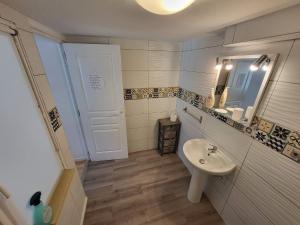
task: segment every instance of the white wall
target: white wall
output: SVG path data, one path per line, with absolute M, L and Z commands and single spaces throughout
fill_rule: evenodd
M 27 77 L 11 36 L 0 33 L 0 52 L 1 56 L 0 65 L 1 70 L 0 83 L 0 99 L 1 103 L 0 114 L 1 119 L 0 134 L 0 141 L 1 145 L 0 154 L 0 183 L 11 195 L 12 201 L 20 212 L 28 224 L 32 224 L 32 216 L 33 210 L 28 203 L 32 195 L 37 191 L 42 191 L 42 200 L 46 202 L 60 175 L 62 166 L 58 158 L 48 132 Z
M 207 196 L 228 225 L 254 224 L 293 225 L 299 224 L 300 218 L 300 195 L 299 191 L 300 183 L 300 167 L 298 163 L 253 140 L 248 136 L 221 122 L 178 99 L 177 108 L 183 127 L 181 134 L 179 154 L 186 163 L 182 153 L 182 146 L 185 140 L 198 136 L 203 136 L 215 143 L 234 160 L 238 166 L 237 171 L 233 175 L 223 178 L 211 177 L 206 190 Z M 243 55 L 269 53 L 279 53 L 280 55 L 266 92 L 259 107 L 258 114 L 264 118 L 282 125 L 292 130 L 300 131 L 300 78 L 299 74 L 300 40 L 293 40 L 262 44 L 253 44 L 244 46 L 227 48 L 217 47 L 214 40 L 203 38 L 198 40 L 200 47 L 193 47 L 194 40 L 189 40 L 184 43 L 184 48 L 179 86 L 203 95 L 207 95 L 209 88 L 214 87 L 215 73 L 213 69 L 215 62 L 215 57 L 221 55 Z M 277 16 L 271 15 L 265 19 L 260 18 L 237 26 L 237 31 L 241 32 L 240 25 L 246 33 L 251 32 L 251 39 L 262 38 L 262 30 L 253 25 L 270 24 L 270 31 L 268 35 L 268 26 L 264 26 L 263 35 L 267 37 L 275 34 L 285 34 L 286 28 L 276 27 Z M 182 112 L 182 108 L 186 106 L 196 114 L 203 116 L 203 124 L 198 124 L 191 121 L 192 119 Z M 297 11 L 293 8 L 284 11 L 284 15 L 279 12 L 280 18 L 290 18 L 290 15 L 300 15 L 300 7 L 297 7 Z M 300 22 L 293 20 L 293 32 L 300 32 Z M 248 41 L 247 35 L 239 34 L 240 40 Z M 191 134 L 190 130 L 198 130 Z M 254 35 L 257 29 L 258 35 Z
M 80 126 L 80 122 L 77 114 L 77 110 L 70 86 L 70 82 L 68 80 L 68 72 L 62 55 L 61 48 L 60 44 L 54 41 L 44 37 L 36 35 L 35 38 L 36 42 L 49 83 L 59 111 L 62 119 L 63 124 L 70 147 L 70 149 L 75 160 L 88 159 L 87 148 L 85 144 L 84 137 Z
M 109 43 L 121 45 L 122 59 L 123 81 L 123 89 L 134 88 L 174 87 L 178 86 L 180 63 L 180 47 L 179 43 L 173 43 L 142 40 L 111 39 Z M 175 111 L 176 101 L 176 97 L 172 98 L 155 98 L 136 100 L 126 100 L 125 103 L 126 112 L 127 130 L 129 152 L 151 149 L 157 148 L 157 137 L 158 135 L 157 120 L 161 118 L 165 118 L 169 116 L 170 112 Z

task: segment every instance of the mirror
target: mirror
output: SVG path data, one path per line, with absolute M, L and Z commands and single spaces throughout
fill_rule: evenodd
M 216 67 L 219 71 L 217 78 L 217 83 L 215 91 L 215 101 L 213 105 L 211 104 L 213 110 L 223 115 L 248 126 L 250 125 L 270 77 L 277 55 L 252 55 L 250 56 L 237 56 L 218 58 Z

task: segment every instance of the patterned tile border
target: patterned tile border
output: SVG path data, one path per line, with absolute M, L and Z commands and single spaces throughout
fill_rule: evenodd
M 185 89 L 178 87 L 165 87 L 161 88 L 140 88 L 124 89 L 124 100 L 133 100 L 155 98 L 159 98 L 176 97 L 205 112 L 215 118 L 245 134 L 251 137 L 255 140 L 282 154 L 299 163 L 300 163 L 300 136 L 299 132 L 290 130 L 280 125 L 259 117 L 255 116 L 253 120 L 251 125 L 248 127 L 241 123 L 234 121 L 230 118 L 224 115 L 206 107 L 205 106 L 206 97 Z M 223 87 L 219 87 L 220 91 L 221 91 Z
M 50 111 L 48 113 L 52 127 L 55 133 L 57 130 L 62 124 L 59 113 L 56 107 L 55 107 Z
M 176 97 L 178 96 L 179 88 L 177 87 L 161 87 L 159 88 L 140 88 L 124 89 L 124 100 L 135 100 L 153 98 L 159 98 Z
M 263 118 L 255 117 L 252 122 L 252 124 L 248 127 L 241 123 L 234 121 L 230 118 L 223 115 L 211 109 L 206 108 L 204 104 L 206 97 L 197 94 L 188 90 L 179 87 L 178 98 L 205 112 L 219 120 L 247 135 L 251 137 L 255 140 L 282 154 L 299 163 L 300 163 L 300 136 L 299 132 L 290 130 L 280 125 L 264 119 Z

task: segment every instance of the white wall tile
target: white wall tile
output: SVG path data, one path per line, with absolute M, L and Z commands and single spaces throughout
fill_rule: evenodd
M 173 51 L 178 51 L 182 50 L 180 48 L 180 43 L 176 42 L 170 42 L 154 41 L 149 41 L 149 50 L 156 50 Z
M 150 71 L 149 74 L 149 87 L 177 87 L 179 82 L 179 71 Z
M 148 114 L 148 99 L 142 99 L 138 100 L 129 100 L 125 101 L 125 106 L 126 114 L 127 118 L 128 116 L 144 114 Z
M 114 38 L 110 38 L 110 44 L 119 45 L 122 50 L 148 50 L 148 40 L 136 40 L 130 39 Z
M 147 141 L 147 149 L 150 149 L 148 150 L 153 149 L 157 149 L 157 145 L 158 141 L 157 138 L 149 138 Z
M 158 124 L 156 121 L 155 125 L 151 126 L 148 126 L 148 138 L 157 139 L 158 137 Z M 162 118 L 164 118 L 163 116 Z
M 287 59 L 285 66 L 280 75 L 279 81 L 289 82 L 294 83 L 300 83 L 300 65 L 299 61 L 300 55 L 300 40 L 296 40 L 294 44 L 290 54 Z
M 209 137 L 214 141 L 214 143 L 220 146 L 220 148 L 228 154 L 230 154 L 230 156 L 233 160 L 235 159 L 239 162 L 243 161 L 249 149 L 252 142 L 252 138 L 240 132 L 234 128 L 222 122 L 217 119 L 207 115 L 207 119 L 203 119 L 202 126 L 205 133 Z
M 182 66 L 181 70 L 193 72 L 212 73 L 216 73 L 215 69 L 216 57 L 220 56 L 221 52 L 221 47 L 212 47 L 210 48 L 206 48 L 202 49 L 183 52 L 182 57 L 183 57 L 182 62 Z
M 123 50 L 121 51 L 122 59 L 122 70 L 138 71 L 141 70 L 148 70 L 148 51 L 144 50 Z
M 148 137 L 148 131 L 147 127 L 142 127 L 140 128 L 131 128 L 127 129 L 127 133 L 128 141 L 134 141 L 142 139 L 147 139 Z
M 283 155 L 279 155 L 277 152 L 272 150 L 264 145 L 257 142 L 254 142 L 250 149 L 245 161 L 245 165 L 252 169 L 255 173 L 263 179 L 270 185 L 288 199 L 300 208 L 300 190 L 299 186 L 300 174 L 300 169 L 299 164 L 291 160 Z
M 205 37 L 195 38 L 194 37 L 191 41 L 191 50 L 206 48 L 220 46 L 223 44 L 224 40 L 224 34 L 219 34 L 221 35 L 209 35 Z
M 256 115 L 262 117 L 266 109 L 268 103 L 270 99 L 276 85 L 276 82 L 270 80 L 267 85 L 266 89 L 263 96 L 262 97 L 261 101 L 258 106 L 256 113 Z
M 149 70 L 180 70 L 180 52 L 176 52 L 158 51 L 149 51 Z
M 272 225 L 272 224 L 253 204 L 247 197 L 236 188 L 233 188 L 233 189 L 230 196 L 228 200 L 228 204 L 238 216 L 243 221 L 248 225 L 258 225 L 256 224 L 263 225 Z
M 298 225 L 300 220 L 300 209 L 290 201 L 284 197 L 281 193 L 277 191 L 265 181 L 262 179 L 248 167 L 244 166 L 239 175 L 235 185 L 253 204 L 257 209 L 275 225 L 289 224 L 290 225 Z
M 267 54 L 279 54 L 276 64 L 274 68 L 273 73 L 270 79 L 273 80 L 278 80 L 280 74 L 282 70 L 288 55 L 293 44 L 293 41 L 284 41 L 282 42 L 278 42 L 263 44 L 255 45 L 243 46 L 228 48 L 223 48 L 222 51 L 222 55 L 226 56 L 243 55 L 248 55 Z
M 128 141 L 128 149 L 130 153 L 133 152 L 143 151 L 148 149 L 148 140 L 146 139 L 138 139 L 140 140 Z
M 234 38 L 234 42 L 242 42 L 246 41 L 263 39 L 264 38 L 277 36 L 279 35 L 295 33 L 300 31 L 299 25 L 298 21 L 300 20 L 300 16 L 299 12 L 300 8 L 300 5 L 296 5 L 279 11 L 244 22 L 237 25 Z
M 139 114 L 141 115 L 126 116 L 126 121 L 127 129 L 132 128 L 136 128 L 147 127 L 148 125 L 148 114 Z
M 151 127 L 157 126 L 158 122 L 158 119 L 167 118 L 170 116 L 170 113 L 166 111 L 165 112 L 161 112 L 149 113 L 149 121 L 148 126 Z
M 224 221 L 227 225 L 246 225 L 238 216 L 228 204 L 227 204 L 222 213 L 221 216 Z
M 240 174 L 237 178 L 238 171 L 233 175 L 233 179 L 226 179 L 221 181 L 214 177 L 209 180 L 206 191 L 209 198 L 218 211 L 223 209 L 222 216 L 228 225 L 257 224 L 267 225 L 298 224 L 300 213 L 298 194 L 299 190 L 298 164 L 266 147 L 258 148 L 256 142 L 246 135 L 212 117 L 177 99 L 177 112 L 182 123 L 178 154 L 190 170 L 190 166 L 182 152 L 182 147 L 185 141 L 192 138 L 204 137 L 215 143 L 222 150 L 238 165 L 238 170 L 243 165 Z M 183 50 L 181 62 L 181 71 L 179 82 L 179 86 L 206 96 L 213 84 L 210 76 L 205 76 L 201 74 L 215 74 L 214 68 L 216 56 L 223 56 L 262 54 L 280 54 L 264 96 L 258 109 L 258 115 L 292 129 L 299 130 L 300 118 L 300 78 L 299 74 L 300 40 L 296 41 L 291 52 L 290 51 L 294 41 L 286 41 L 263 44 L 255 44 L 247 46 L 209 48 L 205 39 L 194 38 L 183 43 Z M 200 125 L 192 118 L 186 115 L 181 109 L 185 106 L 197 116 L 203 115 L 203 121 Z M 231 188 L 236 178 L 236 184 L 232 193 Z M 232 194 L 226 205 L 226 200 L 230 192 Z
M 110 38 L 110 44 L 120 45 L 122 54 L 123 86 L 125 88 L 137 88 L 160 87 L 178 87 L 180 64 L 180 52 L 181 43 L 140 40 L 135 40 L 115 38 Z M 160 118 L 164 118 L 169 116 L 169 111 L 174 110 L 176 106 L 176 98 L 168 98 L 164 99 L 153 99 L 131 100 L 125 101 L 126 117 L 128 132 L 128 139 L 129 150 L 132 151 L 143 150 L 156 147 L 157 143 L 157 120 Z M 140 130 L 141 134 L 133 135 Z M 147 130 L 147 136 L 145 131 L 145 130 Z
M 123 71 L 123 88 L 147 88 L 148 86 L 148 71 Z
M 300 130 L 300 90 L 300 84 L 295 84 L 278 82 L 276 86 L 264 113 L 263 116 L 265 118 L 280 124 L 294 130 Z
M 158 120 L 160 119 L 167 118 L 171 115 L 170 114 L 169 112 L 159 112 L 157 113 L 150 113 L 149 115 L 148 132 L 148 138 L 151 139 L 155 139 L 155 141 L 158 137 Z M 152 141 L 151 143 L 153 143 Z
M 176 98 L 174 97 L 172 98 L 155 98 L 149 99 L 149 113 L 162 112 L 171 112 L 175 110 L 176 106 Z
M 180 74 L 179 86 L 186 89 L 194 92 L 203 96 L 208 96 L 211 90 L 211 88 L 214 88 L 216 83 L 216 78 L 217 74 L 201 73 L 195 72 L 181 71 Z

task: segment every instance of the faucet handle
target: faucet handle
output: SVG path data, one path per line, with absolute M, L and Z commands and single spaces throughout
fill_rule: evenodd
M 214 152 L 218 149 L 217 146 L 209 143 L 209 145 L 212 147 L 207 149 L 210 151 L 214 151 Z

